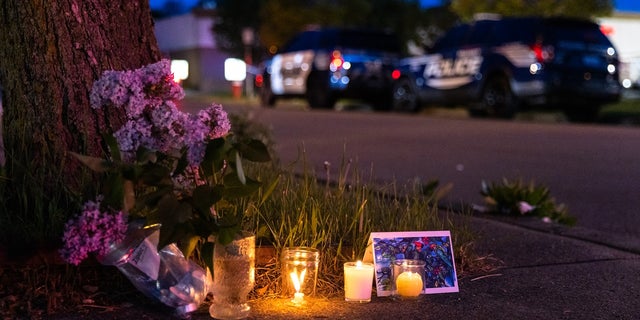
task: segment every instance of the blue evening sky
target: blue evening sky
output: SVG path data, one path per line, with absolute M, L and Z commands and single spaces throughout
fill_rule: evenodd
M 640 12 L 640 0 L 615 0 L 615 9 L 618 11 L 627 11 Z M 167 0 L 150 0 L 150 2 L 152 9 L 161 9 L 164 5 Z M 441 0 L 420 0 L 423 5 L 427 7 L 438 5 L 441 3 Z M 183 4 L 183 8 L 189 8 L 194 5 L 199 1 L 197 0 L 180 0 Z

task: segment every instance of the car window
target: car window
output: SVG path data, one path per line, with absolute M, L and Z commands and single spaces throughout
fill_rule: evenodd
M 336 47 L 364 50 L 371 50 L 375 51 L 396 53 L 400 51 L 400 47 L 397 38 L 392 34 L 381 32 L 376 32 L 352 30 L 346 30 L 339 33 L 336 38 Z
M 468 39 L 466 41 L 465 45 L 493 44 L 497 41 L 494 30 L 494 26 L 496 25 L 496 21 L 486 20 L 481 21 L 477 21 L 470 27 Z
M 458 47 L 462 43 L 466 40 L 468 33 L 470 29 L 470 25 L 464 24 L 451 28 L 441 39 L 437 40 L 433 47 L 433 51 L 438 51 L 445 50 Z
M 547 38 L 553 41 L 573 41 L 588 44 L 595 44 L 610 45 L 610 41 L 608 39 L 600 30 L 597 24 L 586 21 L 562 20 L 549 20 L 545 25 L 545 29 L 547 34 Z
M 514 19 L 505 19 L 495 25 L 495 33 L 499 43 L 512 43 L 516 42 L 525 43 L 535 43 L 538 35 L 541 31 L 536 31 L 536 29 L 540 29 L 540 25 L 538 20 L 530 18 L 516 18 Z

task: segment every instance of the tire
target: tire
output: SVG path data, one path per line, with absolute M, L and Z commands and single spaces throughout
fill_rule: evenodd
M 329 109 L 333 109 L 337 100 L 334 94 L 331 93 L 327 83 L 320 80 L 326 78 L 321 77 L 311 74 L 308 79 L 306 97 L 308 103 L 311 108 Z
M 419 109 L 419 103 L 418 96 L 409 79 L 407 78 L 402 78 L 395 82 L 393 86 L 392 93 L 392 110 L 398 112 L 417 112 Z
M 514 118 L 517 111 L 517 105 L 515 97 L 512 92 L 509 82 L 505 77 L 493 77 L 488 79 L 483 88 L 481 94 L 480 104 L 469 109 L 469 114 L 473 117 L 485 116 L 497 118 L 508 119 Z
M 263 107 L 267 107 L 271 108 L 275 107 L 276 102 L 276 98 L 273 94 L 270 88 L 270 86 L 265 84 L 262 88 L 261 86 L 260 95 L 260 105 Z
M 579 105 L 567 107 L 563 110 L 566 117 L 570 122 L 583 123 L 590 123 L 595 122 L 598 118 L 601 107 L 600 105 Z

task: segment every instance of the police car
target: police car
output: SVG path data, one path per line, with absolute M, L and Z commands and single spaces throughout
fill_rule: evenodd
M 622 92 L 618 77 L 618 56 L 614 47 L 595 22 L 572 18 L 504 17 L 490 16 L 454 27 L 436 42 L 427 55 L 402 59 L 397 67 L 400 72 L 393 89 L 393 109 L 404 111 L 416 111 L 423 105 L 431 104 L 446 105 L 467 105 L 471 116 L 489 116 L 505 118 L 512 118 L 518 110 L 530 107 L 562 108 L 571 121 L 590 121 L 596 118 L 602 105 L 618 101 Z
M 377 109 L 388 109 L 391 105 L 392 72 L 396 61 L 400 55 L 400 45 L 394 34 L 385 32 L 359 29 L 325 28 L 303 31 L 294 37 L 281 51 L 265 62 L 262 87 L 260 96 L 262 105 L 273 107 L 278 99 L 298 97 L 306 99 L 311 108 L 333 108 L 339 98 L 353 98 L 369 102 Z

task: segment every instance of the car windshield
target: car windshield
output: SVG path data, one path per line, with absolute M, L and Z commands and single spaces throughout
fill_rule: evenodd
M 385 52 L 399 52 L 399 44 L 396 37 L 390 34 L 380 32 L 356 31 L 342 31 L 344 32 L 337 33 L 335 41 L 336 47 L 349 48 L 353 49 L 378 51 Z

